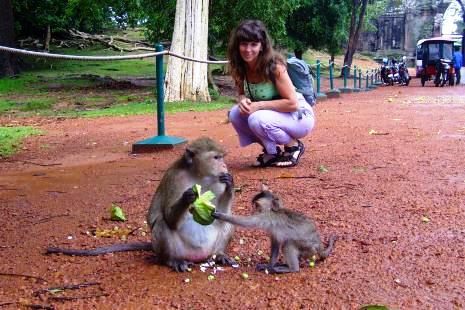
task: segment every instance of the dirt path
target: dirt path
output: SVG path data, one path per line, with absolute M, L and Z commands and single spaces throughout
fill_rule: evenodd
M 304 267 L 299 274 L 274 276 L 256 272 L 253 265 L 264 261 L 269 249 L 267 238 L 260 232 L 238 229 L 228 251 L 231 256 L 241 256 L 241 267 L 218 272 L 213 282 L 197 266 L 192 273 L 180 274 L 154 264 L 151 253 L 123 253 L 87 258 L 42 255 L 46 246 L 91 247 L 117 242 L 116 238 L 95 238 L 89 233 L 96 229 L 131 228 L 144 227 L 145 214 L 155 188 L 169 163 L 182 152 L 182 148 L 137 156 L 129 154 L 133 142 L 152 136 L 156 133 L 154 117 L 148 116 L 51 121 L 44 119 L 28 119 L 21 122 L 37 125 L 47 135 L 27 139 L 22 152 L 11 159 L 0 162 L 0 272 L 32 275 L 43 278 L 48 282 L 21 277 L 0 275 L 0 304 L 19 301 L 29 304 L 51 304 L 60 309 L 131 309 L 202 308 L 355 309 L 361 305 L 378 303 L 401 309 L 465 309 L 465 162 L 465 86 L 451 88 L 419 87 L 419 81 L 414 79 L 409 87 L 384 87 L 368 93 L 354 94 L 322 102 L 316 107 L 317 127 L 304 141 L 308 149 L 299 166 L 291 169 L 252 169 L 248 167 L 258 152 L 258 147 L 240 149 L 231 126 L 224 123 L 226 111 L 180 113 L 166 117 L 167 133 L 192 139 L 205 134 L 221 142 L 229 151 L 227 161 L 241 192 L 236 193 L 235 213 L 250 213 L 249 202 L 263 179 L 280 195 L 287 207 L 303 212 L 316 220 L 324 239 L 332 232 L 339 236 L 333 255 L 313 268 Z M 63 294 L 44 293 L 37 297 L 32 294 L 39 289 L 94 281 L 101 284 L 66 292 L 65 296 L 104 296 L 72 301 L 58 301 L 50 299 Z M 108 208 L 115 202 L 125 210 L 129 222 L 119 224 L 108 221 Z M 129 241 L 148 240 L 141 229 L 128 236 Z M 317 171 L 322 164 L 328 169 L 327 174 Z M 284 173 L 303 178 L 279 178 Z M 241 272 L 249 273 L 249 280 L 242 280 Z M 368 134 L 372 130 L 382 134 Z

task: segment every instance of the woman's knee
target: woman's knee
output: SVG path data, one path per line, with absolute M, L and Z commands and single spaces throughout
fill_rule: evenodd
M 239 107 L 236 105 L 232 107 L 228 114 L 228 117 L 229 121 L 233 124 L 237 124 L 242 120 L 242 116 L 240 113 Z

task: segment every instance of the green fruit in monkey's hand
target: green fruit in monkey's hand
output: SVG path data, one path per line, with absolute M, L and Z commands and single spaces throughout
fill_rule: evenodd
M 215 198 L 214 193 L 210 191 L 204 192 L 206 193 L 201 194 L 201 185 L 195 184 L 192 189 L 197 196 L 196 200 L 194 201 L 193 206 L 189 210 L 192 215 L 194 220 L 198 223 L 202 225 L 210 225 L 214 220 L 212 214 L 216 209 L 215 205 L 210 202 Z

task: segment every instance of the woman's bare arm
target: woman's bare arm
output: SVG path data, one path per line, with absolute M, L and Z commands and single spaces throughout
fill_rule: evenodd
M 294 112 L 298 109 L 298 104 L 296 95 L 295 88 L 287 72 L 287 68 L 282 64 L 278 64 L 274 73 L 275 79 L 275 86 L 277 90 L 280 95 L 281 99 L 262 101 L 253 102 L 250 107 L 250 114 L 258 110 L 272 110 L 280 112 Z

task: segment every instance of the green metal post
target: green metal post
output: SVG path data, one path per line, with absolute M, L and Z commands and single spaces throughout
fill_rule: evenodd
M 165 148 L 173 148 L 177 144 L 181 144 L 187 142 L 186 138 L 165 135 L 164 106 L 164 77 L 163 54 L 161 54 L 156 56 L 156 74 L 157 106 L 157 119 L 158 135 L 135 143 L 132 146 L 132 152 L 135 153 L 150 152 Z M 163 52 L 163 46 L 159 43 L 154 46 L 157 53 L 158 52 Z
M 359 87 L 361 90 L 362 75 L 362 71 L 363 70 L 359 69 Z
M 157 86 L 156 84 L 157 96 L 157 116 L 158 136 L 165 136 L 164 111 L 164 83 L 163 60 L 163 55 L 156 55 L 156 80 Z M 156 44 L 155 48 L 157 53 L 163 51 L 163 46 L 160 44 Z
M 343 71 L 343 84 L 344 84 L 343 88 L 339 88 L 340 92 L 345 93 L 349 93 L 353 91 L 353 89 L 347 87 L 348 80 L 347 82 L 348 75 L 349 77 L 350 75 L 350 70 L 349 66 L 345 65 L 344 64 Z
M 320 60 L 317 60 L 317 65 L 316 63 L 317 69 L 316 67 L 317 74 L 316 72 L 317 78 L 317 93 L 320 93 L 321 82 L 320 81 L 320 73 L 321 67 L 320 69 L 321 63 L 320 65 Z
M 371 69 L 371 86 L 375 85 L 374 84 L 374 71 L 375 70 Z
M 353 87 L 354 89 L 357 88 L 357 68 L 355 64 L 354 66 L 354 70 L 353 77 L 354 85 Z
M 366 85 L 365 90 L 369 90 L 370 89 L 369 86 L 369 70 L 367 70 L 366 73 Z
M 317 60 L 316 66 L 317 84 L 317 94 L 316 92 L 317 99 L 323 100 L 327 98 L 327 96 L 326 94 L 321 92 L 321 65 L 320 60 Z
M 333 68 L 334 64 L 332 61 L 329 66 L 330 83 L 330 90 L 333 90 L 334 89 L 333 74 Z
M 344 66 L 344 74 L 343 78 L 344 88 L 347 88 L 347 72 L 349 68 L 347 67 L 349 66 Z

